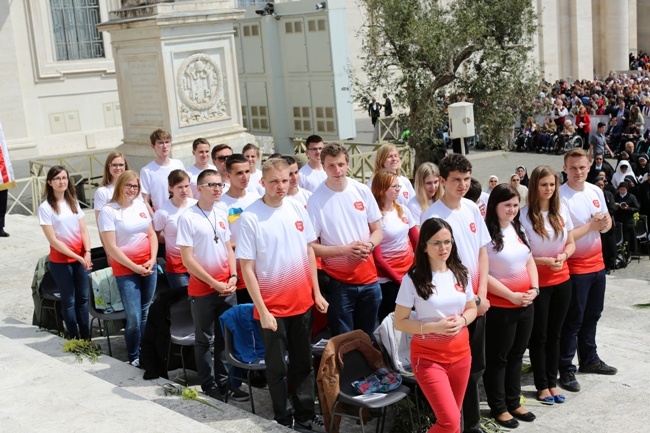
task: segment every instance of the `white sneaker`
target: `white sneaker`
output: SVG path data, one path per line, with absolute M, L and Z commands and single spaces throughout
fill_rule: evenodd
M 129 364 L 132 366 L 137 367 L 135 368 L 140 368 L 140 362 L 139 358 L 136 358 L 136 359 L 130 362 Z
M 294 429 L 301 431 L 309 431 L 321 433 L 326 433 L 325 425 L 323 419 L 321 415 L 314 415 L 311 420 L 305 423 L 301 423 L 297 421 L 295 421 Z

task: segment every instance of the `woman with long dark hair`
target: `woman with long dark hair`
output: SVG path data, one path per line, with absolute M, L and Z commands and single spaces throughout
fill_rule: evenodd
M 120 174 L 116 182 L 112 200 L 103 207 L 98 218 L 98 224 L 103 244 L 110 258 L 110 262 L 124 307 L 126 319 L 125 339 L 129 364 L 139 367 L 140 342 L 145 328 L 149 307 L 152 302 L 156 286 L 157 276 L 155 267 L 158 248 L 157 236 L 153 228 L 147 206 L 143 200 L 136 200 L 140 192 L 140 180 L 134 171 L 128 170 Z
M 492 415 L 500 425 L 509 428 L 516 428 L 519 424 L 517 419 L 528 422 L 535 420 L 535 415 L 523 408 L 520 403 L 522 358 L 527 346 L 533 325 L 534 313 L 533 301 L 539 293 L 537 269 L 525 234 L 519 220 L 519 194 L 515 188 L 506 184 L 500 184 L 494 188 L 488 201 L 485 221 L 492 240 L 487 247 L 489 263 L 488 296 L 491 306 L 486 318 L 486 368 L 483 377 L 488 402 Z
M 180 250 L 177 244 L 178 221 L 181 214 L 191 206 L 197 203 L 197 199 L 189 197 L 191 190 L 189 174 L 185 170 L 176 169 L 171 172 L 168 177 L 168 186 L 170 193 L 170 199 L 163 203 L 161 207 L 155 212 L 153 220 L 153 225 L 155 232 L 162 235 L 165 243 L 166 275 L 170 288 L 174 289 L 189 285 L 189 274 L 182 261 Z
M 565 399 L 556 386 L 560 345 L 560 332 L 569 307 L 571 295 L 571 284 L 567 260 L 575 250 L 575 242 L 572 234 L 573 224 L 566 206 L 559 201 L 559 179 L 554 170 L 547 166 L 539 166 L 532 171 L 529 187 L 528 205 L 521 210 L 520 221 L 529 240 L 533 257 L 537 267 L 540 289 L 540 295 L 534 299 L 535 312 L 531 337 L 529 343 L 529 350 L 538 400 L 545 404 L 563 403 Z
M 378 319 L 380 323 L 395 307 L 395 300 L 403 277 L 413 264 L 413 250 L 418 240 L 418 223 L 407 208 L 399 205 L 397 201 L 401 188 L 396 174 L 382 169 L 373 178 L 371 189 L 382 215 L 381 221 L 383 237 L 381 243 L 374 248 L 373 252 L 382 294 L 382 299 L 378 312 Z
M 61 313 L 67 332 L 67 337 L 71 339 L 90 339 L 88 300 L 88 272 L 92 267 L 89 235 L 84 219 L 84 214 L 76 198 L 75 186 L 64 167 L 57 165 L 50 168 L 46 177 L 45 200 L 38 208 L 39 222 L 50 245 L 50 272 L 61 294 Z
M 436 423 L 427 432 L 459 432 L 461 424 L 461 408 L 470 373 L 471 357 L 467 325 L 475 320 L 477 310 L 471 283 L 467 269 L 461 262 L 450 225 L 442 219 L 432 218 L 425 221 L 421 227 L 419 240 L 415 253 L 415 263 L 403 280 L 397 297 L 394 318 L 395 329 L 412 334 L 411 351 L 411 360 L 416 379 L 436 415 Z M 411 311 L 414 307 L 416 315 L 411 319 Z

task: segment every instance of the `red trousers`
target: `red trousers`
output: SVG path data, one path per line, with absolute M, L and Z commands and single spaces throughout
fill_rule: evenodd
M 440 433 L 444 432 L 459 433 L 461 428 L 461 409 L 469 377 L 471 364 L 471 354 L 459 361 L 452 363 L 440 363 L 422 358 L 412 358 L 412 363 L 416 379 L 428 401 L 437 419 L 436 423 L 429 429 L 427 433 Z

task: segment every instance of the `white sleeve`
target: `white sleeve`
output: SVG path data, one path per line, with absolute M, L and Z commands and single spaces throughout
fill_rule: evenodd
M 396 304 L 404 307 L 411 308 L 415 305 L 415 301 L 416 291 L 413 282 L 407 273 L 403 278 L 396 300 Z M 471 286 L 470 289 L 471 292 Z
M 310 220 L 312 224 L 312 228 L 316 237 L 319 237 L 322 230 L 319 222 L 320 210 L 318 205 L 316 202 L 316 198 L 313 194 L 308 200 L 306 209 Z
M 100 212 L 98 220 L 98 227 L 100 232 L 115 231 L 114 210 L 109 206 L 104 206 Z
M 402 206 L 402 208 L 404 215 L 407 218 L 408 222 L 409 229 L 413 228 L 414 227 L 419 224 L 419 220 L 416 221 L 408 207 L 404 206 Z
M 193 241 L 192 230 L 193 232 L 192 222 L 190 218 L 186 217 L 186 215 L 181 215 L 178 222 L 177 238 L 176 241 L 178 247 L 182 246 L 193 247 Z
M 150 190 L 149 185 L 150 180 L 148 176 L 148 171 L 145 166 L 145 168 L 141 169 L 140 174 L 140 182 L 141 188 L 140 193 L 143 194 L 150 194 Z
M 47 202 L 43 202 L 38 209 L 39 225 L 51 226 L 53 225 L 51 217 L 52 217 L 52 212 L 51 208 Z
M 167 212 L 159 209 L 159 210 L 154 213 L 153 224 L 154 230 L 157 231 L 163 231 L 166 225 L 167 219 Z
M 364 188 L 363 191 L 364 199 L 367 209 L 367 213 L 368 223 L 373 223 L 378 221 L 382 218 L 381 212 L 375 198 L 372 194 L 369 188 Z
M 235 258 L 240 259 L 255 260 L 257 248 L 256 230 L 253 219 L 254 215 L 249 212 L 244 212 L 239 219 L 240 223 L 240 227 L 239 236 L 237 242 L 237 246 L 235 250 Z

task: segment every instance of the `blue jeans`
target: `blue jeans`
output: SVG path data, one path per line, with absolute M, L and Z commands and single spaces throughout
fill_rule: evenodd
M 342 282 L 332 278 L 325 297 L 329 304 L 327 316 L 332 336 L 342 334 L 357 329 L 361 329 L 369 335 L 372 341 L 374 341 L 373 333 L 376 327 L 379 306 L 382 299 L 381 289 L 378 282 L 362 285 L 355 285 Z
M 189 273 L 172 273 L 166 272 L 166 276 L 170 289 L 177 289 L 183 287 L 187 287 L 189 283 Z
M 73 263 L 60 263 L 50 262 L 50 272 L 61 294 L 61 311 L 63 320 L 67 330 L 68 337 L 72 339 L 86 339 L 90 337 L 89 329 L 88 278 L 88 272 L 80 262 L 76 261 Z
M 132 274 L 116 277 L 116 281 L 126 315 L 126 320 L 125 339 L 129 363 L 139 358 L 140 352 L 140 343 L 144 332 L 148 314 L 148 311 L 153 299 L 156 287 L 157 277 L 157 272 L 144 277 L 137 274 Z
M 573 364 L 574 356 L 577 350 L 579 365 L 588 366 L 601 361 L 597 354 L 596 335 L 597 323 L 601 316 L 604 305 L 606 282 L 605 269 L 601 271 L 587 274 L 571 275 L 572 292 L 569 307 L 561 333 L 560 342 L 560 354 L 559 369 L 560 373 L 575 372 L 576 368 Z

